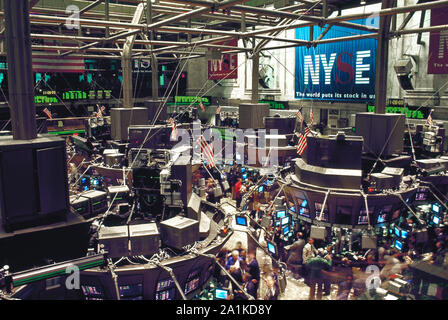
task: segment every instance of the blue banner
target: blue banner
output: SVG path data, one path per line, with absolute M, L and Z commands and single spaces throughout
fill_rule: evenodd
M 295 99 L 355 102 L 373 102 L 375 97 L 375 80 L 377 39 L 368 39 L 347 41 L 323 44 L 308 48 L 306 46 L 296 47 L 295 88 Z M 370 33 L 368 32 L 334 25 L 324 37 L 323 39 L 337 38 Z M 369 26 L 378 27 L 380 18 L 374 17 L 350 22 Z M 310 27 L 296 29 L 296 39 L 310 40 Z M 314 26 L 313 34 L 315 40 L 326 26 L 322 28 Z

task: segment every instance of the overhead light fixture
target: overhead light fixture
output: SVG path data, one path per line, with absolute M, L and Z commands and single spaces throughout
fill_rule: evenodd
M 366 0 L 361 0 L 360 3 L 360 5 L 366 5 Z

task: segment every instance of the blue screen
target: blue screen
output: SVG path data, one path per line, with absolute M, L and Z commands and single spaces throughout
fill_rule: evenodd
M 385 215 L 380 214 L 378 217 L 377 222 L 377 223 L 381 223 L 385 222 Z
M 301 205 L 302 207 L 306 207 L 307 205 L 307 200 L 303 200 L 302 204 Z
M 236 224 L 239 225 L 243 226 L 247 226 L 247 219 L 244 217 L 236 217 Z
M 409 231 L 403 230 L 401 232 L 401 237 L 405 239 L 407 238 L 408 232 Z
M 286 211 L 284 210 L 280 210 L 282 211 L 277 211 L 276 215 L 277 219 L 278 219 L 282 218 L 286 216 Z
M 402 242 L 397 240 L 395 240 L 395 242 L 394 247 L 399 250 L 401 251 L 402 249 Z
M 439 213 L 440 212 L 440 208 L 437 204 L 433 204 L 432 206 L 432 210 L 437 213 Z
M 400 237 L 400 230 L 396 227 L 395 226 L 394 232 L 396 236 Z
M 276 221 L 275 226 L 280 226 L 280 221 Z
M 434 215 L 433 220 L 432 222 L 437 225 L 439 224 L 440 220 L 441 219 L 437 216 L 435 216 Z
M 245 168 L 241 168 L 241 171 L 242 173 L 246 171 L 246 169 Z
M 285 236 L 288 232 L 289 234 L 289 226 L 288 226 L 283 229 L 283 233 Z
M 228 292 L 227 290 L 219 289 L 215 289 L 215 295 L 216 299 L 220 299 L 224 300 L 227 299 Z
M 288 224 L 289 222 L 289 217 L 285 217 L 281 219 L 281 224 L 284 225 Z
M 270 242 L 267 242 L 268 251 L 272 253 L 272 254 L 276 254 L 276 250 L 275 245 Z
M 247 174 L 245 174 L 241 177 L 245 180 L 247 179 Z
M 258 189 L 259 194 L 261 192 L 263 192 L 263 186 L 260 186 Z

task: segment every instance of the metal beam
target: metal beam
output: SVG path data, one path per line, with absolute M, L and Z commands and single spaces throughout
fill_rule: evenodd
M 98 0 L 94 2 L 93 2 L 85 7 L 79 11 L 80 16 L 81 15 L 91 9 L 97 6 L 103 2 L 103 0 Z
M 388 61 L 389 47 L 389 38 L 391 17 L 388 15 L 383 15 L 385 16 L 380 16 L 380 20 L 379 24 L 380 30 L 378 33 L 377 43 L 376 66 L 375 93 L 375 113 L 380 114 L 384 114 L 386 106 L 387 84 Z M 393 3 L 393 0 L 382 0 L 382 11 L 390 8 Z
M 133 108 L 133 99 L 132 66 L 132 51 L 136 37 L 136 33 L 132 33 L 126 38 L 126 42 L 123 46 L 122 58 L 121 61 L 122 71 L 123 105 L 124 108 Z M 132 21 L 133 24 L 139 24 L 143 18 L 144 10 L 144 3 L 140 3 L 137 7 Z M 134 30 L 138 32 L 141 30 Z

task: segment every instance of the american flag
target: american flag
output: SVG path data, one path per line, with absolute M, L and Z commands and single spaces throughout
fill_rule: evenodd
M 303 152 L 306 150 L 307 146 L 307 137 L 311 132 L 311 131 L 307 126 L 304 131 L 304 133 L 300 133 L 298 145 L 297 153 L 302 156 Z
M 301 107 L 297 112 L 297 116 L 299 120 L 300 124 L 300 130 L 302 130 L 302 127 L 304 119 L 301 111 L 302 109 Z
M 170 118 L 169 121 L 170 125 L 171 123 L 172 129 L 170 137 L 170 140 L 173 141 L 177 141 L 178 137 L 177 127 L 175 123 L 173 118 Z
M 427 119 L 427 124 L 432 127 L 433 126 L 433 122 L 432 115 L 433 110 L 432 109 Z
M 47 115 L 50 120 L 53 119 L 51 113 L 48 108 L 45 108 L 44 110 L 43 108 L 43 112 Z
M 313 110 L 311 107 L 310 112 L 310 125 L 313 125 L 314 123 L 314 117 Z
M 105 108 L 104 106 L 101 106 L 101 109 L 97 104 L 98 110 L 98 111 L 96 115 L 98 117 L 102 118 L 103 116 L 103 115 Z
M 201 135 L 196 142 L 200 146 L 202 154 L 204 155 L 208 163 L 209 168 L 211 168 L 215 166 L 213 149 L 205 140 L 203 136 Z
M 202 100 L 199 104 L 199 108 L 200 107 L 202 112 L 206 111 L 205 110 L 205 108 L 202 102 Z
M 57 54 L 44 51 L 33 51 L 32 56 L 32 68 L 34 72 L 49 72 L 72 73 L 81 73 L 85 72 L 85 63 L 83 57 L 68 55 L 70 56 L 61 57 Z

